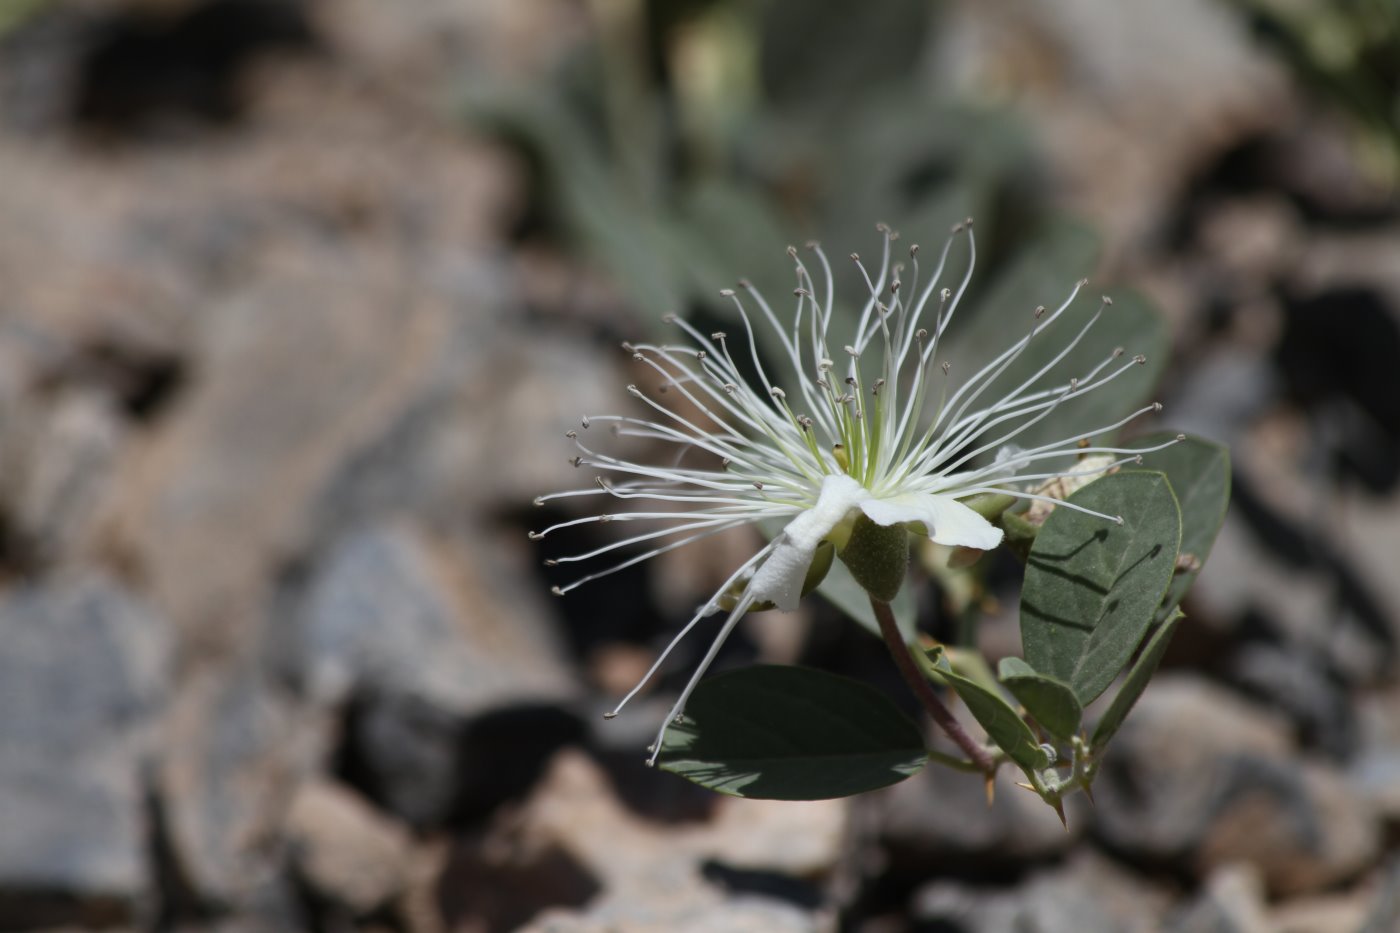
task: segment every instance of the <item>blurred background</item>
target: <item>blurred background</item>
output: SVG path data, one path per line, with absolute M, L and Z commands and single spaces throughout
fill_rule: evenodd
M 1400 922 L 1400 703 L 1400 197 L 1400 11 L 1391 0 L 874 0 L 841 8 L 792 0 L 0 0 L 0 929 L 500 931 L 1396 931 Z M 636 709 L 604 725 L 604 711 L 753 543 L 741 537 L 654 560 L 555 600 L 543 559 L 608 541 L 606 526 L 553 549 L 525 532 L 584 513 L 529 502 L 578 481 L 563 434 L 583 415 L 623 410 L 634 373 L 617 343 L 659 334 L 664 312 L 724 322 L 716 291 L 744 275 L 782 295 L 792 282 L 785 246 L 819 236 L 832 255 L 878 249 L 877 221 L 933 248 L 962 217 L 976 217 L 980 256 L 973 294 L 987 294 L 1029 249 L 1042 258 L 1037 300 L 1049 304 L 1083 273 L 1101 290 L 1145 293 L 1159 309 L 1172 347 L 1158 423 L 1230 446 L 1235 500 L 1170 654 L 1100 773 L 1093 806 L 1074 798 L 1066 832 L 1050 810 L 1006 780 L 988 809 L 978 780 L 938 769 L 859 800 L 795 804 L 717 798 L 643 764 L 643 747 L 705 642 L 686 648 Z M 749 619 L 720 664 L 803 661 L 902 690 L 880 646 L 815 598 L 797 614 Z M 982 645 L 993 656 L 1015 651 L 1015 565 L 993 567 Z M 916 591 L 924 629 L 949 638 L 945 593 L 931 582 Z

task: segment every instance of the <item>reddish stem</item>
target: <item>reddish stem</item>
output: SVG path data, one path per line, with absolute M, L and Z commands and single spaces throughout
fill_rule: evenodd
M 996 763 L 987 750 L 966 732 L 921 673 L 908 645 L 902 637 L 889 604 L 872 597 L 871 602 L 881 633 L 902 676 L 934 721 L 968 757 L 976 767 L 990 777 L 995 772 Z

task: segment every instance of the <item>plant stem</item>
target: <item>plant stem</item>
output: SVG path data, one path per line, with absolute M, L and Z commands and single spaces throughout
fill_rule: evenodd
M 891 608 L 887 602 L 871 597 L 871 603 L 883 637 L 902 676 L 934 721 L 968 757 L 978 769 L 989 776 L 995 772 L 996 763 L 989 753 L 965 731 L 934 691 L 931 685 L 920 673 L 910 648 L 900 633 Z

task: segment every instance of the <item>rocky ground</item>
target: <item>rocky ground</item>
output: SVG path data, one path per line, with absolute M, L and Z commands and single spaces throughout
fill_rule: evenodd
M 1164 670 L 1126 726 L 1089 805 L 1074 799 L 1068 828 L 1007 779 L 989 809 L 976 782 L 941 770 L 858 800 L 799 804 L 717 799 L 641 764 L 662 700 L 606 725 L 598 717 L 729 559 L 723 544 L 698 564 L 664 561 L 570 601 L 554 600 L 527 531 L 540 520 L 529 499 L 569 481 L 562 433 L 581 412 L 615 410 L 626 382 L 615 343 L 637 325 L 610 282 L 563 253 L 513 238 L 529 199 L 530 166 L 458 120 L 451 93 L 462 72 L 528 76 L 587 30 L 575 5 L 425 2 L 408 9 L 368 1 L 53 4 L 0 43 L 0 929 L 711 931 L 1336 931 L 1400 929 L 1400 683 L 1397 676 L 1400 437 L 1400 217 L 1279 71 L 1203 0 L 1147 22 L 1105 2 L 963 4 L 941 82 L 998 85 L 1040 131 L 1067 205 L 1105 226 L 1115 245 L 1105 273 L 1145 284 L 1172 320 L 1179 360 L 1163 390 L 1175 426 L 1230 443 L 1237 463 L 1236 505 Z M 730 659 L 806 657 L 891 679 L 879 655 L 818 606 L 753 625 Z M 141 26 L 154 6 L 177 32 Z M 1174 68 L 1184 43 L 1199 67 Z

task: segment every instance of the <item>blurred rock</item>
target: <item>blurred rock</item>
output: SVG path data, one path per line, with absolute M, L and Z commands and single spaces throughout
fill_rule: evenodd
M 1348 766 L 1348 777 L 1353 788 L 1392 826 L 1400 824 L 1400 689 L 1390 688 L 1365 694 L 1355 700 L 1359 718 L 1360 744 L 1357 754 Z
M 1400 927 L 1400 860 L 1391 855 L 1379 873 L 1379 889 L 1374 896 L 1364 924 L 1359 929 L 1361 933 L 1382 933 Z
M 910 913 L 914 922 L 933 929 L 953 929 L 976 933 L 1154 933 L 1160 929 L 1160 920 L 1167 908 L 1169 895 L 1122 871 L 1106 859 L 1087 850 L 1074 855 L 1065 865 L 1036 873 L 1026 884 L 1007 889 L 980 887 L 961 882 L 934 881 L 915 892 Z
M 580 753 L 565 751 L 555 758 L 547 777 L 515 817 L 497 826 L 478 852 L 519 865 L 524 853 L 535 852 L 548 863 L 573 865 L 575 902 L 556 906 L 526 900 L 537 917 L 521 929 L 535 931 L 732 931 L 816 931 L 830 928 L 831 912 L 821 908 L 819 890 L 803 882 L 815 881 L 835 865 L 841 843 L 842 801 L 801 803 L 723 798 L 713 820 L 701 825 L 657 825 L 629 814 L 618 802 L 599 768 Z M 458 924 L 466 928 L 472 913 L 472 899 L 464 897 L 455 909 Z M 443 891 L 452 891 L 469 880 L 448 874 L 442 880 Z M 758 824 L 784 828 L 778 836 L 753 832 Z
M 1278 905 L 1268 911 L 1266 929 L 1271 933 L 1312 933 L 1325 932 L 1350 933 L 1363 931 L 1374 899 L 1364 887 L 1347 893 L 1301 898 Z M 1395 917 L 1387 921 L 1393 929 Z
M 31 569 L 76 556 L 89 533 L 101 496 L 109 480 L 124 428 L 108 400 L 92 392 L 65 392 L 46 406 L 31 398 L 13 421 L 6 419 L 0 446 L 6 453 L 5 476 L 0 483 L 0 508 L 3 512 L 11 559 Z
M 307 775 L 329 742 L 327 725 L 310 720 L 253 660 L 246 658 L 217 669 L 206 668 L 185 679 L 172 706 L 166 726 L 160 784 L 173 872 L 188 889 L 189 910 L 203 910 L 211 904 L 242 912 L 282 916 L 284 892 L 283 819 L 298 783 Z
M 346 702 L 352 692 L 382 690 L 418 691 L 454 711 L 474 711 L 523 700 L 567 697 L 575 689 L 557 634 L 543 623 L 546 595 L 528 586 L 518 565 L 478 541 L 437 537 L 406 523 L 392 523 L 347 536 L 312 574 L 305 591 L 292 648 L 304 689 L 315 703 L 330 705 Z
M 1346 686 L 1328 672 L 1318 658 L 1299 650 L 1290 651 L 1283 645 L 1257 641 L 1244 644 L 1228 665 L 1228 676 L 1252 695 L 1270 707 L 1287 715 L 1295 724 L 1299 738 L 1305 746 L 1319 749 L 1328 756 L 1340 758 L 1350 754 L 1356 743 L 1358 729 L 1350 695 L 1346 691 Z
M 97 385 L 135 418 L 162 381 L 178 383 L 178 399 L 166 387 L 162 420 L 124 455 L 105 508 L 104 550 L 143 578 L 182 633 L 180 660 L 245 649 L 257 633 L 266 577 L 317 537 L 318 501 L 348 463 L 379 442 L 396 443 L 400 466 L 387 495 L 365 505 L 415 506 L 437 516 L 496 501 L 482 477 L 511 475 L 499 458 L 519 437 L 554 436 L 577 416 L 564 393 L 487 444 L 476 428 L 513 391 L 547 377 L 552 365 L 520 346 L 521 322 L 499 257 L 489 252 L 513 188 L 506 160 L 462 138 L 443 139 L 440 125 L 418 109 L 367 105 L 362 79 L 324 59 L 281 63 L 258 88 L 249 128 L 233 137 L 137 151 L 140 157 L 106 158 L 82 149 L 51 151 L 36 141 L 0 136 L 0 212 L 13 221 L 0 231 L 0 276 L 8 283 L 3 308 L 7 322 L 45 350 L 67 381 Z
M 1273 893 L 1294 894 L 1317 890 L 1363 872 L 1378 856 L 1380 840 L 1373 813 L 1331 768 L 1297 759 L 1284 723 L 1205 681 L 1182 675 L 1157 677 L 1111 746 L 1095 786 L 1097 834 L 1118 853 L 1146 864 L 1169 864 L 1203 878 L 1218 866 L 1242 861 L 1252 863 Z
M 159 722 L 168 693 L 168 663 L 171 635 L 167 622 L 110 580 L 90 575 L 26 585 L 8 591 L 0 605 L 0 795 L 0 914 L 9 928 L 72 923 L 102 925 L 140 922 L 151 910 L 155 884 L 147 860 L 147 801 Z
M 1212 874 L 1201 892 L 1189 903 L 1176 911 L 1165 926 L 1166 933 L 1278 933 L 1269 923 L 1265 915 L 1265 892 L 1260 874 L 1246 864 L 1222 867 Z M 1333 928 L 1316 928 L 1319 932 Z
M 426 827 L 483 813 L 506 797 L 524 795 L 542 763 L 559 745 L 581 737 L 581 726 L 560 706 L 576 694 L 576 679 L 565 663 L 557 635 L 542 623 L 544 594 L 526 587 L 519 567 L 472 539 L 444 540 L 402 523 L 350 534 L 311 575 L 287 637 L 288 666 L 313 705 L 347 712 L 339 767 L 365 792 L 413 825 Z
M 288 811 L 286 828 L 296 870 L 316 894 L 348 912 L 349 917 L 363 917 L 389 904 L 405 890 L 411 842 L 404 830 L 383 817 L 349 789 L 323 779 L 312 779 L 299 788 Z
M 1071 848 L 1087 824 L 1087 804 L 1080 794 L 1065 799 L 1068 831 L 1053 811 L 1033 794 L 1015 785 L 1022 775 L 1010 767 L 1001 769 L 996 778 L 994 803 L 988 807 L 982 780 L 978 776 L 930 765 L 914 777 L 882 792 L 878 805 L 879 836 L 898 864 L 917 871 L 956 866 L 960 869 L 1048 859 Z
M 1160 7 L 1115 4 L 1109 0 L 1059 0 L 1053 3 L 1000 0 L 994 3 L 962 3 L 938 40 L 943 77 L 971 91 L 1014 99 L 1047 145 L 1076 212 L 1090 216 L 1104 232 L 1110 249 L 1119 250 L 1162 224 L 1182 181 L 1206 158 L 1262 127 L 1279 125 L 1292 110 L 1281 71 L 1256 49 L 1239 17 L 1219 5 L 1197 0 Z

